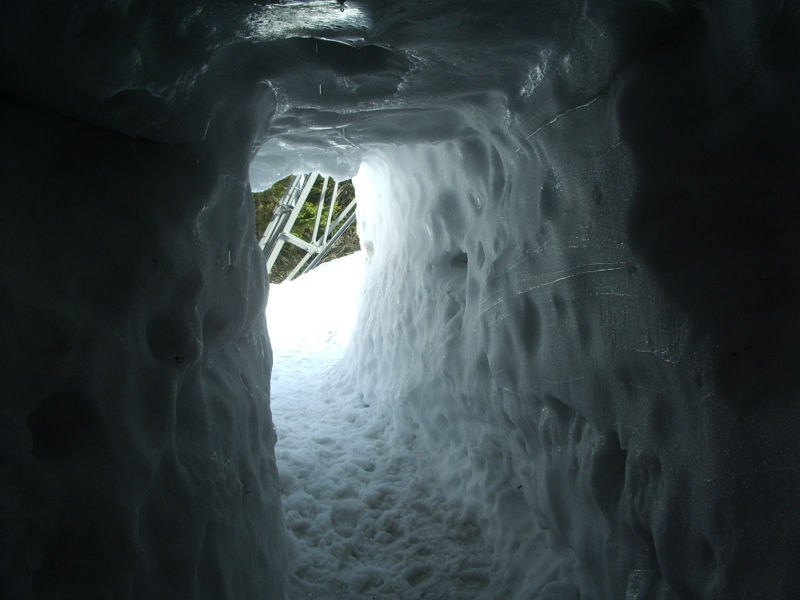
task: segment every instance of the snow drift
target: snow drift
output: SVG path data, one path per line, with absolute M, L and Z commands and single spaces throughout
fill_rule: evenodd
M 370 257 L 358 330 L 347 356 L 348 384 L 394 418 L 399 435 L 436 455 L 448 496 L 478 518 L 494 548 L 500 580 L 496 597 L 575 598 L 792 598 L 800 595 L 798 393 L 798 190 L 800 7 L 797 2 L 493 2 L 201 3 L 188 1 L 71 5 L 9 3 L 2 8 L 2 311 L 2 592 L 7 597 L 283 597 L 285 550 L 268 399 L 270 356 L 263 314 L 265 278 L 252 228 L 248 180 L 257 189 L 299 169 L 357 176 L 362 237 Z

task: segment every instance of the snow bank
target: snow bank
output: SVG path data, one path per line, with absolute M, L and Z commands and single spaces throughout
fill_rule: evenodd
M 263 315 L 265 281 L 252 228 L 248 178 L 259 188 L 304 167 L 342 176 L 358 171 L 366 251 L 371 255 L 357 336 L 348 359 L 349 385 L 394 418 L 397 436 L 437 456 L 447 490 L 488 532 L 510 596 L 548 598 L 791 598 L 800 596 L 798 492 L 798 277 L 796 144 L 798 137 L 798 2 L 679 2 L 349 2 L 209 3 L 187 1 L 96 4 L 6 3 L 0 10 L 3 188 L 0 363 L 3 367 L 1 583 L 8 597 L 282 597 L 285 553 L 267 395 L 270 360 Z

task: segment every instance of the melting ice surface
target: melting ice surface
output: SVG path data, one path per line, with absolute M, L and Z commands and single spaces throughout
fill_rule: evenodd
M 344 598 L 487 598 L 492 577 L 490 548 L 483 539 L 475 519 L 462 515 L 458 507 L 448 502 L 425 451 L 392 439 L 393 424 L 362 396 L 348 391 L 335 371 L 351 335 L 364 261 L 363 251 L 322 265 L 298 280 L 271 286 L 267 315 L 275 361 L 272 376 L 271 403 L 278 440 L 276 450 L 286 521 L 292 544 L 288 597 L 293 598 L 335 599 Z

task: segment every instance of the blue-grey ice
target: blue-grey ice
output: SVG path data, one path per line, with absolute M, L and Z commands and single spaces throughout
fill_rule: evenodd
M 800 4 L 799 0 L 348 1 L 132 0 L 81 3 L 9 0 L 0 9 L 0 599 L 90 598 L 280 599 L 332 589 L 341 598 L 465 597 L 552 600 L 797 599 L 800 595 L 800 370 L 800 171 Z M 286 455 L 270 406 L 272 354 L 265 315 L 269 282 L 253 229 L 252 192 L 294 173 L 315 171 L 356 181 L 365 267 L 358 314 L 337 370 L 343 397 L 369 405 L 369 413 L 343 409 L 344 423 L 313 444 L 335 448 L 349 427 L 373 432 L 375 473 L 406 475 L 410 500 L 417 482 L 432 499 L 398 523 L 395 496 L 374 497 L 373 513 L 355 516 L 370 463 L 317 462 L 312 468 L 354 477 L 311 498 L 337 500 L 338 513 L 312 501 L 303 515 L 288 464 L 303 454 Z M 351 555 L 368 536 L 407 543 L 369 561 L 362 551 L 362 578 L 338 581 L 309 541 L 319 534 L 352 541 Z M 461 534 L 474 562 L 443 552 L 435 569 L 425 570 L 418 550 Z M 416 542 L 397 533 L 402 525 L 419 528 Z

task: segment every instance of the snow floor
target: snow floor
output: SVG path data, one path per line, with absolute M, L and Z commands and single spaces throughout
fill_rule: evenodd
M 491 552 L 475 523 L 446 502 L 423 453 L 392 440 L 392 424 L 375 413 L 368 400 L 337 389 L 335 368 L 344 353 L 354 321 L 364 259 L 361 252 L 325 264 L 295 281 L 271 286 L 267 315 L 274 356 L 271 403 L 278 441 L 276 450 L 286 522 L 293 550 L 288 598 L 341 599 L 491 598 Z

